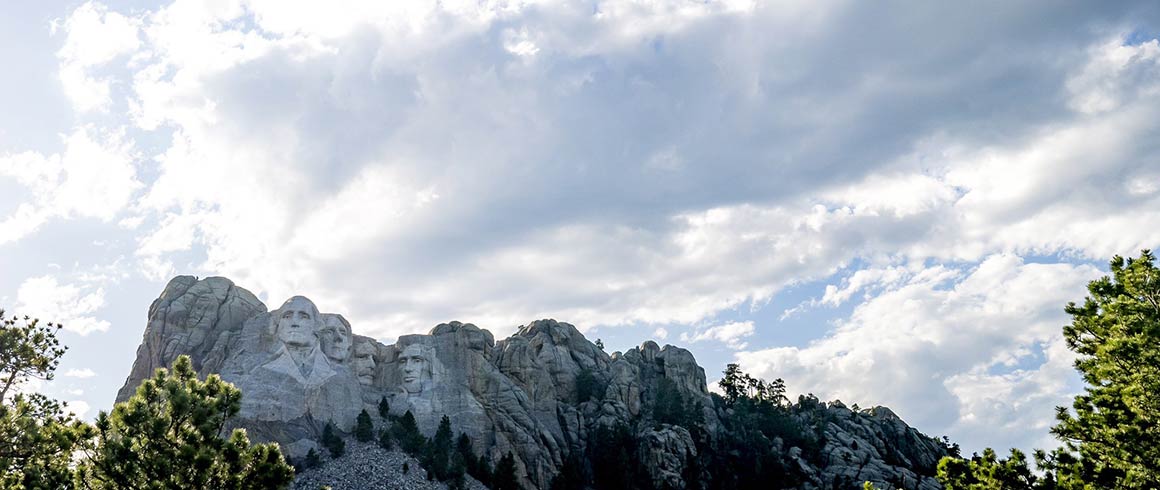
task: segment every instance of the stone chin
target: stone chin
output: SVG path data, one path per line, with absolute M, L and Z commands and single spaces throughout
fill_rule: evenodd
M 418 393 L 422 391 L 422 383 L 419 378 L 413 377 L 404 377 L 403 380 L 402 386 L 405 392 L 413 394 Z

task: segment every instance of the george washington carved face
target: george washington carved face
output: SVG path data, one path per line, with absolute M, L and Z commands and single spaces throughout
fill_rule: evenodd
M 319 316 L 319 311 L 312 301 L 302 296 L 294 296 L 286 301 L 275 313 L 275 335 L 284 343 L 289 346 L 300 347 L 313 347 L 317 345 L 319 332 L 322 325 Z

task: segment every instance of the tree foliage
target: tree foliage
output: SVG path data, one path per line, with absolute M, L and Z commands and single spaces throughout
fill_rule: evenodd
M 754 377 L 741 371 L 738 364 L 731 363 L 726 366 L 722 379 L 718 383 L 724 392 L 727 404 L 731 406 L 740 399 L 744 398 L 757 403 L 769 403 L 780 406 L 788 404 L 789 400 L 785 395 L 786 389 L 784 380 L 778 378 L 770 382 Z
M 361 442 L 371 442 L 374 438 L 374 427 L 369 413 L 364 408 L 356 418 L 356 422 L 352 431 L 354 434 L 356 439 Z
M 388 420 L 389 416 L 390 407 L 387 399 L 384 395 L 381 399 L 378 405 L 378 412 L 381 419 Z
M 415 418 L 409 410 L 392 425 L 392 437 L 402 450 L 413 456 L 420 455 L 425 444 L 425 439 L 419 430 Z
M 1146 249 L 1138 259 L 1114 257 L 1110 264 L 1112 275 L 1088 283 L 1089 295 L 1080 306 L 1070 302 L 1064 310 L 1072 317 L 1072 324 L 1064 327 L 1064 337 L 1069 348 L 1080 354 L 1075 365 L 1088 386 L 1073 402 L 1074 415 L 1061 407 L 1057 414 L 1058 423 L 1051 432 L 1065 443 L 1065 448 L 1091 464 L 1068 467 L 1080 471 L 1067 477 L 1078 477 L 1095 484 L 1109 484 L 1117 488 L 1160 488 L 1160 270 L 1156 269 L 1154 255 Z
M 514 457 L 509 451 L 500 459 L 495 468 L 491 488 L 493 490 L 520 490 L 518 479 L 516 472 L 516 466 Z
M 1009 458 L 1000 459 L 994 450 L 987 448 L 981 457 L 976 454 L 970 460 L 950 457 L 943 458 L 939 463 L 937 477 L 941 483 L 949 489 L 975 490 L 996 489 L 1026 490 L 1055 488 L 1052 480 L 1038 477 L 1031 471 L 1025 454 L 1017 449 L 1012 449 Z
M 61 325 L 49 323 L 42 324 L 38 319 L 6 317 L 4 310 L 0 310 L 0 488 L 65 488 L 71 481 L 70 457 L 79 442 L 90 435 L 91 428 L 73 417 L 62 404 L 37 393 L 17 393 L 18 387 L 32 379 L 51 380 L 65 350 L 56 337 Z
M 235 429 L 227 440 L 221 437 L 227 419 L 237 413 L 240 407 L 241 391 L 212 374 L 203 382 L 199 380 L 188 356 L 180 356 L 171 370 L 158 369 L 152 378 L 144 381 L 131 399 L 115 406 L 111 413 L 100 412 L 96 423 L 95 437 L 84 449 L 85 456 L 78 465 L 75 481 L 83 488 L 134 489 L 191 489 L 214 488 L 249 489 L 284 488 L 292 481 L 293 471 L 274 444 L 251 445 L 243 429 Z
M 1036 451 L 1035 461 L 1043 476 L 1032 475 L 1025 457 L 1014 449 L 1010 458 L 999 461 L 990 449 L 968 461 L 958 458 L 946 458 L 940 464 L 939 479 L 950 489 L 993 488 L 985 486 L 1000 481 L 1014 489 L 1086 489 L 1093 488 L 1148 489 L 1160 488 L 1160 272 L 1150 251 L 1144 250 L 1138 258 L 1114 257 L 1110 262 L 1111 275 L 1089 282 L 1087 295 L 1082 304 L 1069 303 L 1064 309 L 1071 317 L 1071 324 L 1063 327 L 1063 336 L 1069 348 L 1079 354 L 1075 366 L 1087 385 L 1083 393 L 1075 397 L 1071 409 L 1059 406 L 1052 432 L 1064 445 L 1052 452 Z
M 453 469 L 456 451 L 453 446 L 451 425 L 449 418 L 444 414 L 434 436 L 424 447 L 422 461 L 425 468 L 438 480 L 445 481 L 456 479 L 461 479 L 465 469 L 463 463 L 459 461 L 459 467 Z
M 345 442 L 335 429 L 333 423 L 328 423 L 324 428 L 321 438 L 321 445 L 328 450 L 332 458 L 337 458 L 342 457 L 345 453 Z
M 577 401 L 581 403 L 592 400 L 599 400 L 604 396 L 605 386 L 591 369 L 583 369 L 576 375 L 576 381 Z

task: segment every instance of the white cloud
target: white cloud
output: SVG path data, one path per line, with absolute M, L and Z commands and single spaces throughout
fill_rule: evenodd
M 74 368 L 66 371 L 61 374 L 66 377 L 71 377 L 83 379 L 90 378 L 97 374 L 92 370 L 87 368 L 80 369 Z
M 1103 258 L 1160 242 L 1160 198 L 1154 168 L 1160 104 L 1155 88 L 1155 41 L 1127 45 L 1109 33 L 1137 13 L 1131 6 L 1072 8 L 1043 21 L 1042 8 L 1016 4 L 993 12 L 956 4 L 895 12 L 855 2 L 820 2 L 805 8 L 755 2 L 603 2 L 595 8 L 568 4 L 357 1 L 338 9 L 319 3 L 241 0 L 175 3 L 126 15 L 87 2 L 64 22 L 65 45 L 58 54 L 61 79 L 84 125 L 64 136 L 64 151 L 0 156 L 0 172 L 36 197 L 0 219 L 0 244 L 13 243 L 56 219 L 87 218 L 136 233 L 126 262 L 153 283 L 179 273 L 225 275 L 275 302 L 292 294 L 310 294 L 325 310 L 345 313 L 359 332 L 389 338 L 451 319 L 472 321 L 503 334 L 529 318 L 557 317 L 585 328 L 623 324 L 714 325 L 688 337 L 737 347 L 772 344 L 750 321 L 718 325 L 721 312 L 759 309 L 787 287 L 816 280 L 831 285 L 795 309 L 854 305 L 855 311 L 829 339 L 761 356 L 787 360 L 803 381 L 834 383 L 817 373 L 860 376 L 877 369 L 935 393 L 922 422 L 966 433 L 1012 409 L 964 402 L 1000 392 L 1028 411 L 1059 393 L 1042 368 L 1018 370 L 1045 344 L 1052 363 L 1062 362 L 1042 327 L 1087 268 L 1016 263 L 1019 256 Z M 1045 281 L 1061 280 L 1060 293 L 1026 300 L 1025 310 L 988 291 L 1036 274 L 1043 267 Z M 996 342 L 994 350 L 968 343 L 962 353 L 943 351 L 948 326 Z M 913 393 L 891 384 L 881 399 L 913 408 Z M 70 292 L 78 302 L 102 290 L 79 280 Z M 864 394 L 844 384 L 834 389 L 844 397 Z M 1032 319 L 1034 335 L 1016 335 Z
M 1090 266 L 1026 263 L 1012 255 L 992 255 L 966 274 L 938 266 L 909 275 L 902 283 L 889 287 L 862 303 L 828 335 L 802 348 L 785 347 L 737 353 L 744 370 L 766 378 L 783 377 L 791 390 L 816 393 L 823 398 L 837 398 L 892 407 L 909 422 L 936 434 L 946 433 L 969 448 L 981 448 L 983 444 L 995 444 L 993 427 L 1007 427 L 1006 442 L 1038 440 L 1046 435 L 1042 430 L 1052 419 L 1054 405 L 1069 397 L 1070 357 L 1058 342 L 1060 327 L 1066 320 L 1060 307 L 1068 301 L 1080 300 L 1085 282 L 1100 275 Z M 1034 354 L 1045 348 L 1046 362 L 1035 361 Z M 1006 405 L 984 405 L 1003 398 Z
M 1087 114 L 1095 114 L 1113 110 L 1141 96 L 1155 96 L 1160 88 L 1160 41 L 1155 39 L 1135 45 L 1125 45 L 1122 38 L 1118 36 L 1090 49 L 1090 59 L 1083 69 L 1067 80 L 1067 88 L 1071 95 L 1068 106 L 1077 111 Z
M 92 218 L 108 222 L 129 205 L 135 192 L 144 185 L 138 180 L 131 144 L 125 142 L 123 134 L 101 130 L 91 127 L 82 127 L 63 137 L 64 150 L 61 154 L 43 155 L 32 151 L 11 155 L 0 155 L 0 178 L 8 177 L 29 190 L 32 197 L 29 202 L 22 202 L 14 212 L 0 221 L 0 245 L 18 240 L 34 232 L 53 218 Z
M 655 339 L 662 340 L 666 340 L 669 334 L 668 330 L 662 327 L 659 327 L 653 331 L 652 335 Z
M 107 108 L 112 101 L 111 94 L 112 77 L 93 74 L 93 69 L 137 49 L 139 45 L 138 30 L 139 20 L 109 10 L 103 4 L 89 1 L 76 8 L 63 22 L 62 27 L 67 36 L 57 55 L 61 62 L 59 76 L 64 92 L 72 102 L 75 110 L 81 112 Z
M 60 284 L 55 277 L 46 275 L 27 279 L 20 286 L 17 293 L 17 301 L 15 311 L 22 315 L 28 315 L 46 321 L 62 324 L 64 329 L 83 336 L 95 332 L 103 332 L 108 330 L 110 323 L 92 316 L 104 307 L 104 289 L 84 285 Z
M 78 419 L 84 419 L 88 414 L 91 409 L 90 405 L 87 401 L 81 400 L 67 400 L 65 410 L 74 414 Z
M 721 342 L 734 349 L 744 349 L 747 345 L 744 339 L 753 336 L 756 330 L 752 321 L 745 321 L 743 322 L 734 322 L 702 329 L 692 335 L 684 334 L 681 335 L 681 340 L 688 342 L 716 341 Z
M 180 269 L 175 254 L 205 255 L 197 269 L 229 277 L 274 299 L 305 291 L 384 336 L 423 329 L 438 321 L 460 317 L 502 330 L 533 316 L 559 316 L 580 324 L 703 323 L 723 310 L 767 301 L 788 284 L 826 277 L 862 258 L 882 272 L 898 262 L 928 258 L 974 260 L 998 251 L 1089 249 L 1093 232 L 1068 240 L 1030 218 L 1000 212 L 1046 191 L 1062 160 L 1043 150 L 1067 141 L 1082 159 L 1150 131 L 1142 118 L 1109 111 L 1103 119 L 1055 124 L 1028 140 L 1003 141 L 975 151 L 977 131 L 949 132 L 928 122 L 949 117 L 913 104 L 914 94 L 893 93 L 886 83 L 835 83 L 823 94 L 793 77 L 831 46 L 849 46 L 838 38 L 841 3 L 797 10 L 742 3 L 605 3 L 596 11 L 560 6 L 354 3 L 345 9 L 256 1 L 213 4 L 178 2 L 121 23 L 134 39 L 80 58 L 112 60 L 132 50 L 124 81 L 133 120 L 140 130 L 172 129 L 171 143 L 157 158 L 157 176 L 139 202 L 142 215 L 126 219 L 141 229 L 137 252 L 139 271 L 156 280 Z M 894 65 L 864 66 L 863 80 L 892 80 L 986 103 L 988 72 L 931 81 L 916 73 L 941 72 L 922 65 L 904 81 Z M 836 307 L 885 279 L 853 271 L 818 303 Z M 759 35 L 752 26 L 777 26 L 815 41 L 808 52 Z M 876 110 L 909 106 L 915 119 L 894 119 L 889 134 L 862 134 L 881 125 Z M 1126 127 L 1131 135 L 1103 144 L 1073 133 Z M 851 160 L 833 168 L 836 179 L 811 176 L 817 164 Z M 858 47 L 876 56 L 898 51 L 869 41 Z M 112 16 L 91 3 L 77 17 Z M 1033 217 L 1071 216 L 1071 208 L 1046 210 Z M 1067 55 L 1084 62 L 1102 52 L 1080 50 Z M 750 139 L 746 128 L 760 128 L 775 138 Z M 813 136 L 807 146 L 794 134 L 803 126 Z M 857 155 L 840 156 L 831 148 L 859 148 Z M 1116 247 L 1147 241 L 1121 237 Z M 1139 161 L 1126 155 L 1109 166 Z M 1091 173 L 1074 171 L 1073 185 Z M 641 208 L 642 202 L 672 203 Z

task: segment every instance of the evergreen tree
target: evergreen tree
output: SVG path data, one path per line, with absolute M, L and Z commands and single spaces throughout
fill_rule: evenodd
M 717 382 L 724 393 L 725 402 L 729 405 L 734 404 L 745 392 L 746 388 L 743 376 L 748 379 L 748 376 L 741 372 L 739 365 L 735 363 L 731 363 L 726 366 L 723 377 Z
M 42 324 L 37 319 L 6 317 L 4 311 L 0 309 L 0 488 L 65 488 L 72 478 L 69 466 L 72 453 L 80 441 L 92 436 L 91 427 L 77 420 L 58 402 L 39 394 L 13 393 L 13 389 L 31 379 L 52 380 L 61 356 L 66 350 L 55 337 L 61 326 L 53 323 Z
M 950 490 L 980 488 L 997 485 L 1015 489 L 1089 489 L 1093 488 L 1148 489 L 1160 488 L 1160 407 L 1160 334 L 1160 272 L 1150 251 L 1144 250 L 1139 258 L 1126 260 L 1118 255 L 1109 262 L 1112 275 L 1089 282 L 1087 296 L 1081 306 L 1071 302 L 1064 308 L 1073 321 L 1062 330 L 1068 347 L 1080 355 L 1074 364 L 1088 386 L 1073 401 L 1074 414 L 1062 406 L 1057 409 L 1057 424 L 1051 432 L 1065 444 L 1050 453 L 1040 450 L 1035 453 L 1036 466 L 1045 472 L 1040 478 L 1032 474 L 1025 456 L 1015 449 L 1007 460 L 999 460 L 991 448 L 968 461 L 951 455 L 939 463 L 938 478 Z
M 492 486 L 494 478 L 494 471 L 489 461 L 482 453 L 477 459 L 477 461 L 474 466 L 475 470 L 471 475 L 482 483 L 490 488 Z
M 939 462 L 937 478 L 949 490 L 985 489 L 1032 490 L 1047 490 L 1056 488 L 1052 479 L 1042 479 L 1036 476 L 1030 468 L 1025 454 L 1017 449 L 1012 449 L 1009 458 L 999 459 L 992 448 L 986 448 L 982 456 L 976 454 L 969 460 L 947 457 Z
M 381 419 L 386 420 L 389 418 L 390 407 L 387 399 L 384 395 L 381 399 L 378 405 L 378 412 Z
M 355 427 L 352 429 L 356 439 L 361 442 L 371 442 L 374 438 L 374 428 L 369 414 L 364 408 L 357 417 Z
M 450 467 L 452 449 L 452 435 L 449 418 L 444 414 L 434 437 L 429 442 L 426 446 L 424 461 L 426 467 L 435 477 L 441 481 L 447 480 L 451 476 Z
M 345 451 L 345 441 L 337 434 L 333 424 L 328 422 L 324 429 L 321 440 L 321 444 L 328 450 L 332 458 L 338 458 L 344 455 Z
M 1064 337 L 1069 348 L 1079 355 L 1075 365 L 1088 386 L 1073 402 L 1074 415 L 1062 407 L 1057 412 L 1058 423 L 1051 431 L 1065 443 L 1063 451 L 1077 456 L 1083 464 L 1055 465 L 1064 481 L 1081 481 L 1099 486 L 1129 489 L 1160 489 L 1160 357 L 1160 270 L 1155 265 L 1155 256 L 1145 249 L 1137 259 L 1114 257 L 1110 263 L 1112 276 L 1089 282 L 1089 295 L 1080 306 L 1070 302 L 1064 310 L 1072 317 L 1072 324 L 1064 327 Z
M 275 444 L 251 445 L 242 429 L 234 430 L 228 440 L 220 438 L 225 422 L 240 409 L 241 391 L 212 374 L 203 382 L 199 380 L 188 356 L 180 356 L 171 370 L 158 369 L 152 378 L 144 381 L 131 399 L 116 405 L 111 413 L 101 412 L 97 418 L 95 440 L 85 446 L 86 457 L 78 463 L 76 480 L 79 487 L 100 489 L 192 489 L 215 488 L 250 489 L 284 488 L 293 480 L 293 469 L 285 461 Z
M 516 466 L 514 456 L 509 452 L 501 458 L 494 471 L 491 488 L 493 490 L 520 490 L 518 479 L 516 472 Z
M 476 459 L 469 436 L 465 433 L 461 432 L 459 436 L 456 440 L 455 451 L 465 463 L 465 468 L 470 469 L 475 463 Z
M 582 462 L 574 455 L 570 455 L 564 461 L 559 473 L 552 479 L 550 486 L 550 490 L 583 490 L 586 488 L 587 480 L 584 474 Z
M 390 431 L 385 429 L 380 431 L 379 436 L 379 444 L 381 448 L 388 450 L 392 449 L 393 443 Z
M 660 378 L 654 398 L 654 419 L 657 424 L 669 424 L 685 426 L 690 425 L 690 414 L 686 403 L 675 382 L 668 378 Z
M 594 433 L 593 441 L 589 446 L 589 457 L 593 470 L 593 483 L 596 488 L 611 490 L 634 490 L 651 481 L 643 472 L 642 465 L 636 460 L 637 442 L 626 424 L 617 424 L 612 426 L 599 426 Z
M 315 468 L 321 465 L 321 460 L 319 455 L 316 450 L 312 448 L 305 457 L 303 463 L 304 468 Z
M 576 379 L 577 401 L 581 403 L 594 399 L 598 400 L 604 396 L 604 388 L 599 380 L 591 369 L 583 369 L 577 375 Z
M 393 435 L 394 439 L 404 451 L 413 456 L 421 454 L 426 441 L 419 430 L 415 419 L 412 413 L 408 410 L 392 427 Z

